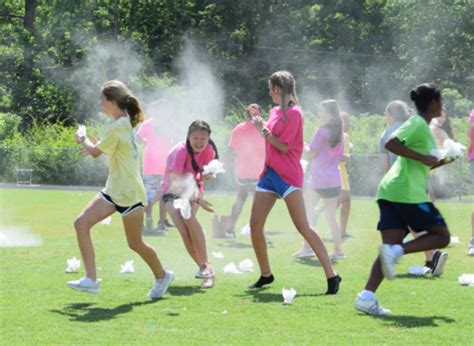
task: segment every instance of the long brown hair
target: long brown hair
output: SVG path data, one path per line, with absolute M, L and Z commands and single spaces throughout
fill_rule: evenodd
M 294 105 L 298 105 L 299 101 L 296 92 L 296 82 L 292 74 L 288 71 L 283 70 L 275 72 L 269 77 L 270 86 L 271 88 L 278 87 L 281 92 L 281 100 L 280 107 L 283 112 L 286 120 L 286 114 L 285 109 Z
M 102 85 L 101 92 L 105 97 L 109 101 L 115 101 L 117 105 L 120 109 L 125 110 L 129 116 L 132 127 L 134 127 L 140 123 L 144 120 L 144 113 L 142 108 L 138 100 L 131 92 L 125 84 L 120 81 L 116 80 L 111 80 L 106 82 Z
M 341 142 L 342 136 L 342 119 L 340 109 L 338 104 L 334 99 L 329 99 L 321 102 L 320 107 L 324 109 L 331 117 L 331 119 L 325 126 L 329 129 L 330 133 L 329 142 L 330 146 L 334 148 L 338 144 Z

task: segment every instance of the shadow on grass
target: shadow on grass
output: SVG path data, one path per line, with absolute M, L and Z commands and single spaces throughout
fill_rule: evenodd
M 271 287 L 265 287 L 260 289 L 247 289 L 244 294 L 238 295 L 239 298 L 248 297 L 252 297 L 253 302 L 262 303 L 279 303 L 283 304 L 283 298 L 281 293 L 265 292 L 267 290 Z M 297 294 L 296 298 L 301 297 L 318 297 L 327 296 L 323 293 L 318 294 Z
M 397 274 L 397 278 L 406 279 L 415 279 L 422 280 L 420 279 L 429 280 L 435 280 L 435 278 L 430 276 L 419 276 L 413 275 L 406 273 L 404 274 Z
M 390 316 L 375 317 L 392 326 L 397 327 L 411 328 L 428 327 L 437 327 L 440 325 L 436 322 L 454 323 L 456 321 L 451 318 L 443 316 L 426 316 L 422 317 L 418 316 Z
M 293 260 L 297 263 L 315 267 L 322 267 L 321 263 L 317 259 L 309 257 L 304 257 L 306 258 L 300 258 Z
M 206 291 L 197 286 L 171 286 L 168 288 L 168 292 L 173 296 L 189 296 L 193 295 L 197 293 L 201 294 L 205 292 Z
M 218 246 L 230 248 L 252 248 L 252 245 L 239 242 L 235 241 L 229 241 L 225 243 L 219 243 Z
M 114 319 L 116 316 L 131 312 L 135 306 L 136 307 L 151 304 L 153 304 L 159 300 L 145 300 L 147 301 L 135 302 L 121 305 L 111 308 L 94 307 L 95 303 L 77 303 L 68 305 L 61 310 L 49 310 L 54 313 L 63 315 L 69 317 L 71 321 L 84 322 L 96 322 Z

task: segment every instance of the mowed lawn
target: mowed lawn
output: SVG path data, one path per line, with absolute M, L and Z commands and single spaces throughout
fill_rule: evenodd
M 65 274 L 66 258 L 80 257 L 72 224 L 75 217 L 95 192 L 39 190 L 0 189 L 1 230 L 23 229 L 42 237 L 42 247 L 0 248 L 0 344 L 26 344 L 313 344 L 472 344 L 474 319 L 474 287 L 463 287 L 457 281 L 462 273 L 474 273 L 474 258 L 465 255 L 470 234 L 470 214 L 473 204 L 439 203 L 439 207 L 448 222 L 453 235 L 459 236 L 461 243 L 446 248 L 449 256 L 444 275 L 440 278 L 414 278 L 406 275 L 408 266 L 423 263 L 423 254 L 405 256 L 398 268 L 398 280 L 383 283 L 377 295 L 382 305 L 392 310 L 393 317 L 375 318 L 358 313 L 354 308 L 355 297 L 363 287 L 380 243 L 379 233 L 375 230 L 378 212 L 375 202 L 367 200 L 354 200 L 348 231 L 355 237 L 343 244 L 349 259 L 334 264 L 343 279 L 340 292 L 337 296 L 325 296 L 326 280 L 316 259 L 301 261 L 291 258 L 303 241 L 292 225 L 283 202 L 277 203 L 268 220 L 268 235 L 274 245 L 269 251 L 272 268 L 277 280 L 269 287 L 259 291 L 250 291 L 245 288 L 259 276 L 258 267 L 254 272 L 237 275 L 223 274 L 223 267 L 230 262 L 238 263 L 248 257 L 257 265 L 249 237 L 239 235 L 236 241 L 211 238 L 211 214 L 200 211 L 199 218 L 207 231 L 208 253 L 217 273 L 217 286 L 209 290 L 201 290 L 194 274 L 197 269 L 186 253 L 176 229 L 172 229 L 163 237 L 147 237 L 146 241 L 154 246 L 163 262 L 177 277 L 163 300 L 150 301 L 146 295 L 152 281 L 151 272 L 138 256 L 128 249 L 119 216 L 115 214 L 110 225 L 98 225 L 93 232 L 101 290 L 98 295 L 75 292 L 65 286 L 65 282 L 83 276 L 83 268 L 76 274 Z M 214 203 L 219 214 L 229 214 L 232 196 L 210 195 L 209 200 Z M 283 305 L 281 291 L 283 287 L 296 289 L 297 295 L 292 305 Z M 135 273 L 120 274 L 120 263 L 134 259 Z M 249 200 L 238 224 L 238 232 L 247 223 L 251 204 Z M 327 241 L 329 232 L 323 219 L 318 230 Z M 224 259 L 212 258 L 212 251 L 222 251 Z

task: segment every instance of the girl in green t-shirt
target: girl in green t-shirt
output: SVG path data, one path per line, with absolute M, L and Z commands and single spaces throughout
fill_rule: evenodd
M 428 193 L 428 178 L 430 167 L 437 165 L 439 161 L 433 154 L 436 146 L 428 125 L 432 119 L 440 116 L 442 104 L 440 90 L 436 85 L 424 83 L 420 85 L 410 93 L 410 98 L 415 104 L 419 114 L 412 117 L 396 130 L 385 145 L 386 149 L 398 156 L 397 160 L 386 174 L 379 185 L 376 197 L 380 212 L 380 218 L 377 228 L 381 233 L 383 245 L 379 247 L 379 254 L 374 263 L 364 290 L 358 296 L 355 303 L 356 309 L 371 315 L 389 315 L 391 311 L 380 307 L 375 297 L 375 293 L 385 277 L 390 280 L 396 277 L 395 266 L 403 254 L 419 252 L 446 247 L 450 241 L 450 233 L 442 216 L 433 204 Z M 402 241 L 410 228 L 414 232 L 426 231 L 427 233 L 406 243 Z

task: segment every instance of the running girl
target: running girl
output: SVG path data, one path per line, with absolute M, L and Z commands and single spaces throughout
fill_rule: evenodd
M 211 265 L 208 261 L 205 236 L 202 227 L 196 217 L 199 205 L 208 211 L 214 211 L 209 203 L 201 198 L 203 191 L 203 182 L 212 178 L 212 175 L 202 175 L 203 167 L 218 156 L 217 149 L 214 143 L 210 138 L 211 130 L 209 125 L 205 121 L 197 120 L 189 126 L 187 139 L 175 145 L 168 155 L 165 172 L 162 183 L 162 198 L 168 212 L 181 235 L 186 249 L 199 268 L 195 277 L 202 280 L 201 288 L 212 288 L 215 283 L 215 274 Z M 181 215 L 180 210 L 174 207 L 174 200 L 183 196 L 184 190 L 193 190 L 191 198 L 191 217 L 187 220 Z M 192 176 L 190 183 L 186 183 L 186 178 Z
M 446 247 L 450 241 L 450 234 L 442 216 L 431 201 L 427 191 L 428 187 L 428 178 L 430 167 L 436 165 L 439 161 L 429 153 L 435 149 L 436 145 L 428 125 L 432 119 L 440 116 L 442 104 L 440 90 L 436 85 L 427 83 L 420 85 L 410 93 L 410 97 L 417 107 L 418 115 L 413 116 L 394 132 L 391 139 L 384 145 L 388 150 L 399 156 L 394 164 L 386 174 L 379 185 L 376 199 L 380 210 L 380 219 L 377 227 L 381 233 L 383 245 L 380 246 L 379 255 L 375 261 L 365 288 L 358 296 L 355 303 L 355 308 L 368 314 L 375 315 L 389 315 L 391 311 L 380 307 L 375 297 L 375 293 L 385 277 L 390 280 L 396 277 L 395 266 L 403 254 L 419 252 Z M 403 240 L 409 228 L 415 232 L 427 231 L 427 233 L 404 244 Z
M 86 273 L 80 280 L 67 282 L 67 286 L 73 289 L 90 293 L 99 293 L 99 283 L 97 279 L 94 250 L 91 239 L 90 231 L 93 226 L 105 218 L 117 211 L 121 214 L 127 240 L 129 247 L 140 255 L 149 266 L 156 277 L 148 296 L 153 299 L 162 297 L 175 277 L 172 272 L 164 270 L 153 248 L 143 242 L 141 234 L 144 212 L 144 207 L 147 202 L 144 185 L 141 176 L 140 162 L 134 135 L 133 128 L 143 120 L 143 112 L 139 102 L 122 82 L 115 80 L 105 82 L 101 89 L 100 104 L 105 114 L 113 120 L 98 143 L 94 143 L 87 138 L 85 127 L 79 129 L 76 135 L 76 141 L 83 146 L 81 150 L 95 158 L 104 153 L 109 157 L 109 173 L 105 188 L 96 196 L 92 199 L 75 221 L 74 225 Z
M 296 96 L 295 81 L 291 73 L 287 71 L 280 71 L 272 74 L 269 79 L 269 94 L 275 104 L 279 105 L 271 110 L 267 124 L 259 115 L 255 114 L 253 118 L 254 125 L 262 134 L 266 141 L 265 167 L 257 186 L 252 208 L 250 224 L 252 242 L 260 268 L 261 276 L 250 288 L 259 288 L 274 281 L 267 253 L 267 247 L 263 230 L 267 217 L 278 198 L 284 199 L 293 222 L 296 228 L 313 249 L 322 265 L 327 279 L 328 288 L 326 294 L 334 294 L 338 292 L 341 277 L 335 273 L 324 244 L 321 239 L 310 226 L 307 219 L 302 191 L 303 183 L 303 170 L 300 162 L 303 149 L 303 115 Z

